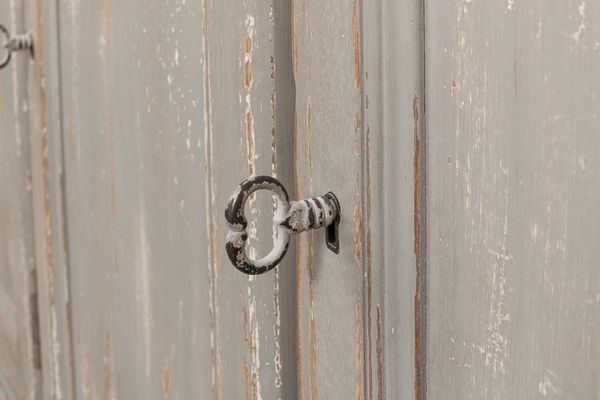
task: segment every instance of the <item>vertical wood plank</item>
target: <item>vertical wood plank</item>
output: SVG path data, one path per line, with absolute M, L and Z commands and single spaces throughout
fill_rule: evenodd
M 295 334 L 293 289 L 294 281 L 293 258 L 288 257 L 273 273 L 256 277 L 245 276 L 232 267 L 224 251 L 224 241 L 227 230 L 223 216 L 224 208 L 236 186 L 250 175 L 274 175 L 290 189 L 291 184 L 292 124 L 294 94 L 291 78 L 290 13 L 289 2 L 264 1 L 256 2 L 247 1 L 235 2 L 208 1 L 206 5 L 207 35 L 207 131 L 209 136 L 212 167 L 210 189 L 212 203 L 209 218 L 212 224 L 214 256 L 212 263 L 213 296 L 211 300 L 216 341 L 217 397 L 250 399 L 295 397 Z M 272 246 L 272 196 L 258 196 L 248 204 L 249 220 L 250 254 L 255 257 L 264 255 Z
M 203 87 L 202 62 L 203 4 L 175 2 L 145 6 L 133 3 L 126 5 L 106 1 L 102 4 L 64 2 L 62 7 L 63 39 L 64 92 L 69 94 L 65 114 L 70 227 L 72 289 L 75 300 L 74 320 L 78 394 L 82 397 L 133 398 L 168 398 L 211 397 L 211 373 L 207 267 L 210 238 L 206 223 L 206 165 L 203 134 L 205 101 Z
M 306 197 L 333 189 L 342 202 L 341 252 L 338 257 L 323 247 L 323 232 L 304 234 L 298 238 L 297 275 L 298 310 L 299 398 L 422 398 L 421 376 L 422 364 L 421 281 L 423 238 L 420 234 L 424 220 L 421 216 L 422 201 L 423 149 L 419 147 L 424 125 L 418 114 L 423 107 L 422 3 L 418 1 L 402 2 L 377 2 L 367 0 L 344 3 L 296 1 L 294 5 L 294 67 L 296 87 L 296 120 L 295 163 L 298 196 Z
M 298 198 L 306 198 L 334 191 L 341 203 L 342 217 L 340 228 L 341 253 L 337 255 L 326 249 L 323 230 L 299 235 L 297 241 L 297 275 L 298 373 L 299 399 L 332 398 L 362 398 L 371 390 L 364 382 L 369 382 L 364 351 L 370 339 L 363 314 L 370 315 L 369 283 L 371 275 L 368 244 L 364 244 L 370 224 L 365 217 L 365 183 L 362 166 L 365 145 L 362 114 L 363 104 L 360 1 L 327 1 L 315 3 L 307 1 L 293 1 L 293 36 L 294 76 L 296 87 L 296 116 L 294 154 L 296 189 Z
M 64 136 L 69 246 L 69 264 L 73 305 L 73 340 L 77 398 L 169 398 L 210 397 L 211 373 L 208 327 L 208 288 L 206 264 L 209 238 L 205 223 L 204 166 L 202 134 L 204 102 L 202 88 L 202 7 L 197 3 L 172 2 L 148 5 L 134 2 L 116 4 L 108 0 L 101 3 L 60 2 L 60 14 Z
M 27 87 L 28 71 L 32 64 L 28 54 L 16 53 L 7 67 L 0 72 L 0 185 L 1 189 L 0 202 L 0 397 L 10 399 L 40 399 L 40 356 L 37 311 L 37 294 L 34 255 L 31 173 L 29 106 Z M 0 3 L 1 22 L 12 33 L 26 32 L 24 2 L 17 0 Z
M 35 60 L 29 73 L 28 84 L 30 127 L 32 192 L 36 273 L 38 293 L 39 331 L 41 348 L 42 384 L 43 397 L 51 399 L 73 399 L 71 331 L 71 314 L 66 253 L 63 162 L 58 32 L 57 19 L 57 2 L 26 1 L 25 5 L 26 13 L 26 25 L 33 34 L 35 50 Z
M 424 108 L 423 1 L 385 1 L 363 0 L 362 5 L 362 39 L 364 96 L 363 100 L 364 136 L 362 155 L 365 159 L 363 168 L 366 182 L 364 197 L 368 227 L 365 239 L 370 275 L 370 292 L 367 318 L 366 346 L 369 399 L 424 399 L 423 373 L 425 368 L 423 360 L 425 352 L 425 301 L 424 283 L 425 231 L 424 191 L 425 185 Z
M 475 2 L 458 0 L 427 6 L 427 143 L 428 315 L 427 386 L 429 398 L 565 398 L 594 399 L 600 395 L 599 379 L 600 274 L 597 269 L 599 230 L 600 175 L 598 106 L 600 88 L 598 77 L 600 30 L 595 22 L 600 18 L 599 5 L 587 1 L 547 2 Z
M 73 301 L 73 334 L 77 397 L 85 398 L 292 398 L 296 393 L 294 301 L 284 293 L 293 293 L 294 269 L 284 264 L 278 273 L 256 279 L 241 274 L 230 265 L 223 248 L 226 228 L 223 212 L 232 190 L 250 174 L 272 174 L 289 183 L 293 98 L 291 75 L 289 4 L 277 2 L 172 1 L 149 5 L 142 2 L 114 3 L 108 0 L 101 3 L 61 2 L 60 10 L 63 111 L 70 272 Z M 272 198 L 260 198 L 251 205 L 251 215 L 260 216 L 251 240 L 256 252 L 266 251 L 271 235 Z

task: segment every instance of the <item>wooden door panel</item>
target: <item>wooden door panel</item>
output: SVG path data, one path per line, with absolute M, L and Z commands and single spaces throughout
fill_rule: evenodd
M 63 153 L 65 173 L 63 189 L 70 306 L 71 349 L 73 366 L 73 397 L 146 398 L 199 396 L 209 398 L 376 398 L 421 395 L 420 248 L 421 161 L 419 109 L 422 103 L 420 2 L 402 4 L 346 3 L 194 1 L 147 5 L 140 3 L 118 4 L 108 1 L 91 4 L 63 1 L 59 3 L 62 141 L 54 145 Z M 224 252 L 225 222 L 221 214 L 236 184 L 253 174 L 274 175 L 283 182 L 294 199 L 335 191 L 342 203 L 341 255 L 325 250 L 322 231 L 300 235 L 279 268 L 264 276 L 246 277 L 231 266 Z M 260 195 L 250 203 L 250 254 L 264 254 L 270 246 L 272 201 Z M 394 58 L 398 51 L 409 54 L 401 71 L 378 60 Z M 398 200 L 408 204 L 399 211 L 389 205 Z M 400 41 L 386 39 L 398 33 Z
M 421 228 L 422 180 L 421 150 L 422 122 L 418 116 L 422 107 L 421 2 L 321 1 L 294 1 L 294 75 L 296 87 L 295 171 L 299 198 L 334 190 L 340 200 L 342 209 L 341 252 L 337 256 L 325 249 L 323 231 L 300 235 L 297 240 L 297 280 L 299 345 L 298 364 L 299 394 L 301 398 L 421 398 L 421 290 L 420 269 Z
M 430 398 L 597 398 L 599 394 L 598 336 L 600 275 L 595 261 L 598 257 L 598 204 L 600 200 L 597 111 L 600 86 L 596 72 L 600 57 L 596 49 L 600 31 L 592 22 L 600 18 L 600 9 L 590 2 L 489 2 L 451 1 L 426 7 L 427 141 L 427 391 Z
M 31 157 L 29 113 L 29 100 L 26 82 L 32 64 L 27 54 L 14 53 L 10 64 L 0 72 L 0 186 L 1 190 L 0 203 L 0 399 L 37 399 L 40 394 L 39 380 L 40 362 L 37 311 L 37 291 L 35 274 L 31 174 Z M 1 23 L 12 33 L 22 33 L 26 30 L 24 2 L 16 0 L 0 3 Z
M 234 188 L 251 173 L 272 174 L 289 183 L 290 116 L 291 82 L 289 7 L 273 2 L 242 2 L 192 1 L 149 5 L 144 2 L 100 3 L 61 2 L 60 9 L 66 203 L 68 214 L 68 238 L 76 396 L 108 398 L 226 398 L 293 397 L 295 392 L 295 333 L 293 297 L 281 297 L 283 293 L 293 295 L 293 257 L 282 264 L 281 272 L 255 279 L 241 274 L 229 264 L 223 248 L 227 229 L 222 213 Z M 255 228 L 264 235 L 258 243 L 251 235 L 251 244 L 259 253 L 269 247 L 271 199 L 263 199 L 252 204 L 251 214 L 261 216 Z

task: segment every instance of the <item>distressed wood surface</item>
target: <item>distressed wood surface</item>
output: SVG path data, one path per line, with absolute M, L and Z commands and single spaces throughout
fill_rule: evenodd
M 293 119 L 293 88 L 291 81 L 290 3 L 271 1 L 253 2 L 249 1 L 233 2 L 212 1 L 206 4 L 206 73 L 207 115 L 206 128 L 211 162 L 208 192 L 213 201 L 208 216 L 214 248 L 211 276 L 213 320 L 216 344 L 213 366 L 217 372 L 216 397 L 253 399 L 270 398 L 293 398 L 296 392 L 295 369 L 294 278 L 293 257 L 286 257 L 275 272 L 258 277 L 243 275 L 231 265 L 224 251 L 226 228 L 223 213 L 230 196 L 238 184 L 250 175 L 274 175 L 284 183 L 293 198 L 291 167 L 291 135 Z M 261 257 L 272 247 L 273 231 L 271 221 L 273 203 L 270 194 L 260 193 L 247 206 L 250 215 L 249 236 L 251 256 Z
M 337 256 L 325 249 L 323 232 L 308 233 L 298 238 L 297 264 L 298 328 L 298 366 L 299 398 L 408 398 L 421 398 L 421 283 L 418 277 L 421 266 L 420 210 L 422 199 L 420 181 L 422 173 L 420 141 L 422 123 L 418 116 L 422 101 L 421 2 L 321 2 L 295 1 L 294 6 L 294 66 L 296 90 L 295 164 L 298 196 L 303 197 L 334 189 L 342 204 L 341 253 Z
M 64 1 L 59 4 L 62 128 L 62 142 L 69 278 L 73 377 L 69 395 L 79 398 L 186 398 L 193 395 L 209 398 L 383 398 L 387 396 L 420 397 L 420 312 L 419 253 L 420 163 L 418 110 L 421 104 L 420 3 L 369 5 L 365 15 L 360 1 L 314 5 L 294 3 L 169 2 L 159 5 L 113 4 L 108 0 L 99 5 Z M 250 174 L 271 174 L 281 179 L 294 199 L 336 191 L 345 214 L 341 232 L 342 252 L 339 257 L 325 250 L 322 231 L 299 235 L 297 257 L 289 256 L 272 275 L 245 277 L 230 266 L 223 250 L 226 230 L 222 212 L 234 187 Z M 272 199 L 263 193 L 250 203 L 249 213 L 259 219 L 250 223 L 250 255 L 264 254 L 270 246 Z M 398 72 L 391 61 L 384 65 L 378 61 L 399 51 L 410 53 L 405 69 Z M 404 200 L 410 205 L 397 214 L 390 204 Z M 404 372 L 398 380 L 394 370 L 384 371 L 387 362 Z M 409 22 L 396 29 L 395 19 L 401 16 Z M 383 86 L 392 83 L 389 105 Z M 403 38 L 399 42 L 389 39 L 398 33 Z
M 71 323 L 67 261 L 67 245 L 65 235 L 65 218 L 63 161 L 58 32 L 56 3 L 52 1 L 41 1 L 26 0 L 25 5 L 25 26 L 32 32 L 35 50 L 35 59 L 26 79 L 18 83 L 27 87 L 29 109 L 32 200 L 38 308 L 42 374 L 41 387 L 44 398 L 57 399 L 71 398 L 73 383 L 72 378 Z
M 455 0 L 426 6 L 427 221 L 427 394 L 433 399 L 482 398 L 490 399 L 531 398 L 597 399 L 600 395 L 600 272 L 598 266 L 600 231 L 600 160 L 599 111 L 600 81 L 597 73 L 600 62 L 600 6 L 590 1 L 483 2 Z
M 423 1 L 388 1 L 366 0 L 362 2 L 362 46 L 364 77 L 363 121 L 364 137 L 363 147 L 366 195 L 367 235 L 364 240 L 370 248 L 367 260 L 367 271 L 371 270 L 367 287 L 368 311 L 365 317 L 369 330 L 366 334 L 368 357 L 368 399 L 424 399 L 424 375 L 425 334 L 424 301 L 425 215 L 424 192 L 425 187 L 424 128 Z
M 293 61 L 296 90 L 296 106 L 294 140 L 294 163 L 297 194 L 301 199 L 333 190 L 341 202 L 342 218 L 340 229 L 340 254 L 336 255 L 326 248 L 323 230 L 300 235 L 297 240 L 296 266 L 298 381 L 298 399 L 333 398 L 360 399 L 369 393 L 370 371 L 364 358 L 371 353 L 367 348 L 371 342 L 369 326 L 365 326 L 365 315 L 370 315 L 371 300 L 368 296 L 371 273 L 369 268 L 370 248 L 365 242 L 369 228 L 366 203 L 368 183 L 362 170 L 366 145 L 362 121 L 363 99 L 363 73 L 362 69 L 360 3 L 349 1 L 327 1 L 316 3 L 305 1 L 293 1 Z
M 107 0 L 102 3 L 62 1 L 60 11 L 66 201 L 70 280 L 73 305 L 72 317 L 76 398 L 292 398 L 296 391 L 293 257 L 282 264 L 279 271 L 257 279 L 241 274 L 230 265 L 224 251 L 226 228 L 223 212 L 234 187 L 251 173 L 276 175 L 289 187 L 291 166 L 280 165 L 279 158 L 291 159 L 292 102 L 289 7 L 275 2 L 176 1 L 150 5 L 144 2 L 113 3 Z M 268 248 L 272 231 L 265 219 L 272 211 L 271 196 L 261 196 L 249 206 L 252 215 L 262 215 L 259 223 L 252 222 L 251 245 L 259 255 Z
M 31 180 L 29 106 L 27 86 L 21 83 L 27 81 L 27 74 L 31 64 L 27 54 L 15 53 L 10 64 L 0 72 L 0 185 L 2 192 L 0 199 L 0 399 L 37 399 L 40 394 L 40 360 L 37 313 L 37 292 L 35 274 Z M 23 1 L 18 0 L 0 3 L 1 22 L 10 32 L 21 33 L 25 30 Z

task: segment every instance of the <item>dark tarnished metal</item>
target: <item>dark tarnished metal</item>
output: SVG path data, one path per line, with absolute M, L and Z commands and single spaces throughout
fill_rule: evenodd
M 0 25 L 0 32 L 4 38 L 4 43 L 2 46 L 4 53 L 3 57 L 0 60 L 0 69 L 2 69 L 8 65 L 12 57 L 12 53 L 16 51 L 29 50 L 33 57 L 33 38 L 31 34 L 32 33 L 28 33 L 11 37 L 7 29 L 2 25 Z
M 277 266 L 288 250 L 290 234 L 326 227 L 326 243 L 328 248 L 337 254 L 339 250 L 339 241 L 338 228 L 341 212 L 341 208 L 337 198 L 331 191 L 323 196 L 297 201 L 290 202 L 288 194 L 283 185 L 275 178 L 268 176 L 254 176 L 242 182 L 230 198 L 225 214 L 226 219 L 230 229 L 227 235 L 226 248 L 229 259 L 238 270 L 247 274 L 256 275 L 264 273 Z M 244 205 L 252 193 L 262 189 L 271 190 L 275 195 L 277 205 L 273 219 L 277 233 L 274 247 L 268 255 L 259 260 L 252 260 L 247 257 L 245 247 L 248 239 L 247 226 L 247 220 L 244 214 Z

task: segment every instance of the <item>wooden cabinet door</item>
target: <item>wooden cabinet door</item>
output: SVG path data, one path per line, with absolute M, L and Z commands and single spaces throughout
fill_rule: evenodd
M 598 98 L 600 85 L 596 71 L 600 58 L 598 50 L 600 9 L 591 2 L 489 2 L 451 1 L 426 6 L 427 214 L 427 391 L 430 399 L 483 398 L 493 399 L 526 398 L 596 399 L 600 394 L 600 343 L 597 331 L 600 323 L 600 291 L 598 207 L 600 199 Z
M 600 394 L 598 353 L 599 281 L 595 266 L 599 185 L 596 105 L 600 91 L 594 69 L 598 60 L 597 9 L 589 1 L 560 4 L 453 0 L 438 4 L 419 0 L 291 0 L 47 1 L 11 0 L 2 10 L 10 13 L 14 25 L 34 32 L 35 61 L 22 58 L 0 73 L 0 134 L 1 178 L 3 183 L 0 240 L 0 393 L 9 398 L 92 399 L 329 399 L 596 398 Z M 293 201 L 334 191 L 341 203 L 340 254 L 328 251 L 323 230 L 295 235 L 281 265 L 265 275 L 245 276 L 231 265 L 225 251 L 225 207 L 237 184 L 252 175 L 273 175 L 285 185 Z M 259 191 L 249 202 L 249 254 L 256 258 L 269 252 L 273 239 L 271 194 Z
M 37 185 L 40 211 L 49 216 L 36 227 L 40 248 L 52 249 L 53 274 L 45 282 L 50 301 L 55 291 L 64 297 L 43 309 L 47 336 L 58 330 L 58 340 L 46 343 L 48 393 L 57 398 L 214 398 L 218 399 L 377 398 L 417 395 L 420 372 L 420 287 L 418 274 L 421 175 L 420 136 L 421 83 L 419 6 L 415 1 L 400 5 L 352 1 L 304 2 L 240 1 L 106 2 L 58 1 L 32 5 L 32 15 L 38 19 L 37 39 L 45 51 L 35 61 L 52 85 L 40 85 L 40 111 L 39 150 L 54 157 L 41 167 Z M 321 195 L 332 189 L 340 198 L 343 215 L 340 229 L 341 253 L 336 255 L 325 248 L 323 231 L 298 235 L 280 266 L 268 274 L 251 278 L 232 268 L 223 249 L 227 227 L 222 213 L 231 194 L 240 181 L 253 174 L 273 175 L 284 183 L 293 199 Z M 272 247 L 272 198 L 261 192 L 250 203 L 250 255 L 260 255 Z M 404 49 L 410 54 L 400 72 L 394 63 Z M 388 100 L 385 96 L 384 84 L 394 85 Z M 402 40 L 390 42 L 386 36 L 398 34 Z

